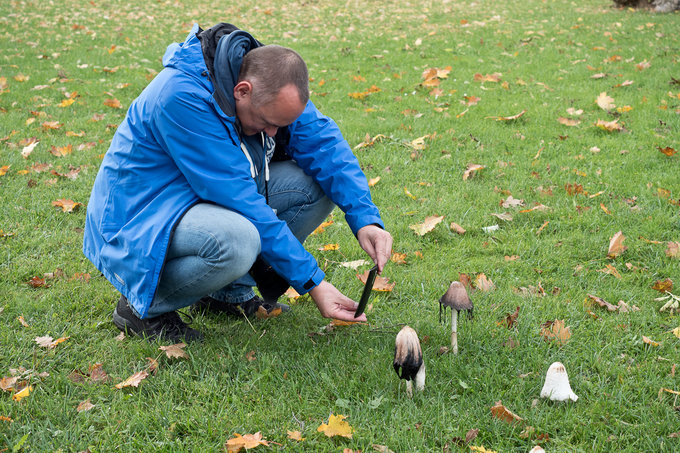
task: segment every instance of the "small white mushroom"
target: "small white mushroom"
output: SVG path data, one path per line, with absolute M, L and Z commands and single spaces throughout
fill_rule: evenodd
M 422 391 L 425 384 L 425 365 L 423 361 L 421 346 L 416 331 L 408 326 L 404 326 L 396 336 L 395 345 L 395 354 L 393 366 L 400 379 L 406 380 L 407 395 L 411 398 L 413 393 L 411 380 L 415 380 L 417 390 Z
M 440 318 L 441 316 L 441 306 L 451 307 L 451 341 L 452 351 L 454 354 L 458 354 L 458 340 L 457 336 L 458 328 L 457 329 L 458 312 L 462 310 L 468 310 L 470 314 L 473 309 L 473 305 L 463 284 L 458 281 L 453 281 L 447 291 L 440 299 Z
M 575 401 L 579 398 L 571 389 L 566 369 L 562 363 L 558 362 L 554 362 L 549 368 L 547 372 L 545 382 L 540 394 L 541 397 L 550 399 L 554 401 L 563 401 L 570 400 Z
M 540 446 L 536 445 L 531 449 L 529 453 L 545 453 L 545 450 Z

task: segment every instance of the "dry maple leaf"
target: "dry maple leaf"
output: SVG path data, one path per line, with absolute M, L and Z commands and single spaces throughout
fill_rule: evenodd
M 14 394 L 13 393 L 12 399 L 17 402 L 28 396 L 33 389 L 33 386 L 29 385 L 19 391 Z
M 258 447 L 259 445 L 270 446 L 267 440 L 263 438 L 260 432 L 258 432 L 254 434 L 247 434 L 243 436 L 237 433 L 234 433 L 234 437 L 226 442 L 225 446 L 227 449 L 228 453 L 236 453 L 245 448 L 246 450 Z
M 50 286 L 47 284 L 45 279 L 34 276 L 27 282 L 26 283 L 30 286 L 34 288 L 39 288 L 43 287 L 45 288 Z
M 510 314 L 507 314 L 505 318 L 497 323 L 498 326 L 502 326 L 504 325 L 508 328 L 512 328 L 514 324 L 515 324 L 519 314 L 520 308 L 521 307 L 517 306 L 515 312 Z
M 399 253 L 393 252 L 389 260 L 396 264 L 407 264 L 406 260 L 407 254 L 403 253 Z
M 463 180 L 467 180 L 474 176 L 477 172 L 485 168 L 485 166 L 477 164 L 468 164 L 468 165 L 463 175 Z
M 62 124 L 57 121 L 46 121 L 41 124 L 42 127 L 47 130 L 54 130 L 58 129 L 62 127 Z
M 312 235 L 319 234 L 325 232 L 325 228 L 333 224 L 335 222 L 331 220 L 330 221 L 326 221 L 324 222 L 315 229 L 312 233 Z
M 673 156 L 675 153 L 676 155 L 676 150 L 672 148 L 668 147 L 663 148 L 659 147 L 656 148 L 659 150 L 659 151 L 667 156 Z
M 519 422 L 523 421 L 523 419 L 517 415 L 512 412 L 504 406 L 503 406 L 501 401 L 499 399 L 491 409 L 491 412 L 493 416 L 508 423 L 512 423 Z
M 300 442 L 305 440 L 304 436 L 303 438 L 300 431 L 292 431 L 288 430 L 287 433 L 289 439 L 293 440 L 300 441 Z
M 493 213 L 489 214 L 501 220 L 510 222 L 511 220 L 512 222 L 513 218 L 512 214 L 505 212 L 507 213 Z
M 181 358 L 188 359 L 189 357 L 187 353 L 182 349 L 186 347 L 186 343 L 178 343 L 173 345 L 165 346 L 160 346 L 159 349 L 165 352 L 166 356 L 169 358 Z
M 146 370 L 142 370 L 132 375 L 125 380 L 113 386 L 118 389 L 121 389 L 125 387 L 138 387 L 142 380 L 146 379 L 149 374 Z
M 605 308 L 609 311 L 612 312 L 617 310 L 617 307 L 612 304 L 607 302 L 603 299 L 599 297 L 594 295 L 588 294 L 587 297 L 591 300 L 598 304 L 600 307 Z
M 642 336 L 643 343 L 647 344 L 653 347 L 657 347 L 661 344 L 658 342 L 654 341 L 647 337 L 643 335 Z
M 361 259 L 360 260 L 356 260 L 347 262 L 341 262 L 340 265 L 344 267 L 354 269 L 355 271 L 359 267 L 363 265 L 368 264 L 368 261 Z
M 602 120 L 598 119 L 594 126 L 596 126 L 602 129 L 610 132 L 617 131 L 621 131 L 623 130 L 623 126 L 617 122 L 619 121 L 617 120 L 609 121 L 609 122 Z
M 110 378 L 106 372 L 105 372 L 101 363 L 96 363 L 89 367 L 89 375 L 90 379 L 94 382 L 106 382 L 110 380 Z
M 0 381 L 0 389 L 4 391 L 11 391 L 14 389 L 19 378 L 18 376 L 12 376 L 10 377 L 3 377 Z
M 490 291 L 495 289 L 495 284 L 483 273 L 481 273 L 476 276 L 475 281 L 475 287 L 480 290 L 485 292 Z
M 323 245 L 323 246 L 318 248 L 319 251 L 334 251 L 339 249 L 339 244 L 335 243 L 336 244 L 329 244 Z
M 376 276 L 373 287 L 373 290 L 376 291 L 388 292 L 392 291 L 396 283 L 390 283 L 386 277 Z M 357 278 L 363 283 L 366 284 L 369 272 L 368 270 L 361 274 L 357 274 Z
M 436 226 L 438 224 L 443 220 L 444 216 L 429 216 L 425 218 L 423 223 L 411 225 L 408 227 L 413 230 L 417 235 L 422 236 L 433 230 Z
M 581 121 L 579 120 L 562 117 L 559 117 L 557 121 L 562 124 L 566 126 L 573 127 L 579 125 Z
M 328 424 L 323 423 L 317 428 L 317 432 L 323 432 L 327 437 L 340 436 L 348 438 L 352 438 L 352 434 L 353 428 L 346 422 L 343 420 L 347 417 L 344 415 L 335 415 L 331 414 L 328 420 Z
M 368 180 L 368 186 L 370 187 L 374 187 L 381 179 L 381 177 L 379 175 L 378 177 L 372 178 Z
M 665 252 L 666 255 L 671 258 L 680 258 L 680 242 L 668 242 L 667 244 L 667 248 Z
M 614 258 L 619 256 L 628 248 L 622 244 L 626 238 L 622 233 L 622 231 L 618 231 L 618 232 L 614 234 L 610 240 L 609 247 L 607 255 L 608 258 Z
M 59 199 L 50 203 L 56 207 L 60 207 L 62 210 L 62 212 L 66 212 L 68 213 L 73 212 L 81 206 L 83 206 L 82 203 L 76 202 L 70 199 Z
M 614 99 L 607 95 L 606 92 L 602 92 L 598 97 L 596 100 L 597 105 L 604 110 L 608 111 L 616 107 L 614 103 Z
M 621 279 L 621 275 L 618 271 L 613 265 L 609 264 L 607 264 L 605 268 L 598 270 L 598 272 L 601 272 L 607 274 L 612 275 L 617 278 Z
M 257 319 L 267 319 L 277 317 L 282 313 L 282 309 L 279 307 L 275 308 L 269 312 L 264 308 L 261 304 L 255 314 Z
M 95 405 L 91 403 L 90 399 L 88 398 L 87 400 L 80 402 L 76 408 L 77 412 L 85 412 L 90 410 L 94 408 L 96 406 Z
M 502 199 L 500 205 L 505 208 L 518 207 L 524 206 L 524 200 L 520 199 L 516 199 L 510 195 L 507 199 Z
M 109 107 L 118 109 L 122 108 L 121 102 L 118 99 L 114 98 L 109 98 L 104 101 L 104 105 Z
M 51 349 L 55 348 L 59 344 L 65 341 L 71 337 L 62 337 L 58 339 L 53 341 L 53 338 L 50 336 L 45 336 L 41 337 L 36 337 L 34 340 L 39 346 Z
M 492 82 L 496 83 L 500 81 L 502 76 L 502 74 L 498 73 L 487 74 L 483 75 L 480 73 L 475 73 L 473 77 L 473 80 L 479 82 Z
M 669 278 L 667 278 L 663 280 L 657 280 L 651 288 L 663 293 L 668 292 L 670 292 L 673 288 L 673 281 Z
M 564 320 L 556 320 L 552 321 L 547 321 L 541 325 L 541 334 L 544 338 L 545 341 L 555 340 L 559 345 L 564 345 L 570 339 L 571 335 L 570 327 L 564 327 Z

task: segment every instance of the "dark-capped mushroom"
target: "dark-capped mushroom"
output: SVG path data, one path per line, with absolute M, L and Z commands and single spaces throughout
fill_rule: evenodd
M 408 397 L 412 397 L 412 380 L 415 380 L 417 390 L 423 391 L 425 382 L 425 365 L 423 360 L 421 347 L 418 336 L 415 330 L 408 326 L 404 326 L 396 336 L 395 345 L 395 354 L 393 366 L 400 379 L 406 380 L 406 388 Z
M 441 319 L 441 310 L 442 306 L 449 307 L 451 308 L 451 343 L 453 354 L 458 354 L 457 326 L 458 312 L 462 310 L 467 310 L 471 316 L 472 313 L 473 305 L 463 284 L 458 281 L 453 281 L 447 291 L 440 299 L 440 321 Z

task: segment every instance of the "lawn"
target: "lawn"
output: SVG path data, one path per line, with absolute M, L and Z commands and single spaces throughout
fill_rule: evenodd
M 271 444 L 255 451 L 527 452 L 537 444 L 549 452 L 670 452 L 680 450 L 680 318 L 662 307 L 680 289 L 680 37 L 677 13 L 662 15 L 643 10 L 615 9 L 610 1 L 363 1 L 254 2 L 6 0 L 0 6 L 0 195 L 0 451 L 225 451 L 229 438 L 258 433 Z M 206 28 L 220 21 L 232 22 L 265 42 L 293 47 L 309 62 L 311 100 L 338 123 L 372 183 L 372 194 L 395 241 L 393 260 L 382 273 L 394 289 L 372 293 L 368 325 L 330 326 L 307 296 L 289 300 L 294 310 L 276 318 L 247 320 L 195 314 L 192 325 L 206 334 L 205 342 L 185 347 L 186 357 L 172 358 L 156 343 L 120 336 L 110 317 L 119 295 L 80 252 L 89 193 L 103 155 L 129 104 L 158 72 L 166 45 L 183 39 L 195 21 Z M 363 286 L 357 277 L 371 266 L 342 266 L 365 257 L 339 210 L 324 230 L 306 241 L 334 286 L 358 300 Z M 405 323 L 418 331 L 427 369 L 426 389 L 409 398 L 392 368 L 395 335 Z M 441 348 L 450 346 L 448 315 L 440 324 L 438 301 L 453 279 L 469 282 L 475 318 L 460 317 L 458 355 Z M 549 365 L 557 360 L 565 365 L 577 402 L 555 402 L 539 397 Z M 339 414 L 352 428 L 351 438 L 325 435 L 316 429 Z M 498 402 L 522 419 L 511 423 L 491 414 Z M 135 386 L 114 386 L 142 371 L 149 374 Z M 299 431 L 304 440 L 289 439 L 288 431 Z

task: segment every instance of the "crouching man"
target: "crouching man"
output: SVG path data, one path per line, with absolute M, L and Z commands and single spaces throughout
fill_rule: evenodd
M 290 48 L 261 44 L 248 33 L 225 23 L 203 31 L 196 24 L 183 43 L 170 44 L 163 59 L 164 68 L 132 103 L 101 164 L 88 205 L 83 249 L 85 254 L 121 294 L 112 319 L 118 328 L 136 335 L 176 342 L 202 339 L 201 333 L 185 324 L 176 311 L 193 304 L 216 312 L 252 314 L 261 306 L 270 311 L 279 305 L 276 300 L 291 284 L 300 295 L 309 292 L 322 316 L 352 320 L 357 304 L 332 285 L 302 242 L 338 205 L 361 246 L 382 271 L 391 253 L 392 237 L 385 229 L 359 164 L 334 121 L 320 113 L 309 100 L 308 73 L 304 60 Z M 252 291 L 256 284 L 264 300 Z

